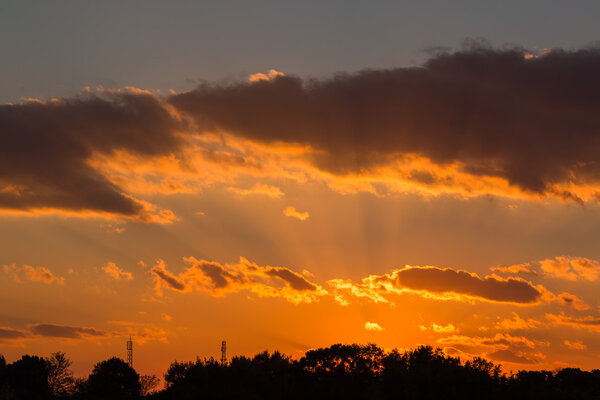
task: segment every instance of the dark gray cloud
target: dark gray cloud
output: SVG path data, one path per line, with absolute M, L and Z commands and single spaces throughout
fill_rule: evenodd
M 100 173 L 86 163 L 94 153 L 110 155 L 119 150 L 145 156 L 164 154 L 175 151 L 182 143 L 174 133 L 179 124 L 168 112 L 157 98 L 149 94 L 111 92 L 100 96 L 92 95 L 43 103 L 34 102 L 12 105 L 0 105 L 0 209 L 25 211 L 48 208 L 72 211 L 95 211 L 133 217 L 142 214 L 143 206 L 139 202 L 123 194 L 123 190 L 110 182 Z
M 518 278 L 511 278 L 503 279 L 490 276 L 483 278 L 465 271 L 447 268 L 427 267 L 408 267 L 394 272 L 393 276 L 396 286 L 417 290 L 424 290 L 434 293 L 452 292 L 499 302 L 534 303 L 540 300 L 542 293 L 529 282 Z
M 270 276 L 275 277 L 283 281 L 291 287 L 292 289 L 300 291 L 313 291 L 317 289 L 316 285 L 315 285 L 307 280 L 301 275 L 292 271 L 288 268 L 274 267 L 266 270 L 266 274 Z
M 482 278 L 465 271 L 456 270 L 449 268 L 423 267 L 408 267 L 395 272 L 396 285 L 415 290 L 427 290 L 428 292 L 439 293 L 451 292 L 479 297 L 484 299 L 502 302 L 527 303 L 534 303 L 538 301 L 542 294 L 538 289 L 529 282 L 518 278 L 512 278 L 502 279 L 490 276 Z
M 487 354 L 487 358 L 488 357 L 495 361 L 522 364 L 535 364 L 540 361 L 534 357 L 532 357 L 525 355 L 520 355 L 510 350 L 502 349 Z
M 174 290 L 181 291 L 186 290 L 186 284 L 175 276 L 166 270 L 163 264 L 159 264 L 151 269 L 151 272 L 159 279 L 163 282 L 170 288 Z
M 108 336 L 108 332 L 101 331 L 94 328 L 77 327 L 53 324 L 37 324 L 29 327 L 32 334 L 41 336 L 50 337 L 74 339 L 91 336 L 94 337 L 103 337 Z
M 326 282 L 336 290 L 335 299 L 343 305 L 349 304 L 346 296 L 360 298 L 377 303 L 382 302 L 389 302 L 388 295 L 408 292 L 429 298 L 444 300 L 452 299 L 459 300 L 466 299 L 470 301 L 474 299 L 491 302 L 514 303 L 525 305 L 536 305 L 553 297 L 552 293 L 540 285 L 534 286 L 531 282 L 515 277 L 502 278 L 495 275 L 487 276 L 482 278 L 475 273 L 449 268 L 442 268 L 431 266 L 407 266 L 383 275 L 371 275 L 356 284 L 349 280 L 335 279 Z
M 243 280 L 241 276 L 232 274 L 228 271 L 220 264 L 215 262 L 206 261 L 202 261 L 194 265 L 195 267 L 200 269 L 205 276 L 210 280 L 214 289 L 223 289 L 230 285 L 231 281 L 241 281 Z
M 5 340 L 18 339 L 26 337 L 27 335 L 25 332 L 18 330 L 10 328 L 4 328 L 0 327 L 0 341 Z
M 575 199 L 574 194 L 564 191 L 558 193 L 552 184 L 573 181 L 580 183 L 598 183 L 600 179 L 600 118 L 597 111 L 600 105 L 600 49 L 588 49 L 573 51 L 556 50 L 536 57 L 526 57 L 523 49 L 497 49 L 476 46 L 459 52 L 437 52 L 421 67 L 363 71 L 355 74 L 340 73 L 330 79 L 304 81 L 296 77 L 278 77 L 272 80 L 219 86 L 203 85 L 193 91 L 171 97 L 170 103 L 194 117 L 201 130 L 223 129 L 251 139 L 266 142 L 288 142 L 308 144 L 321 151 L 313 163 L 319 167 L 338 174 L 356 172 L 386 163 L 404 154 L 420 154 L 439 164 L 460 162 L 464 171 L 477 176 L 503 177 L 511 184 L 527 192 Z M 424 182 L 432 178 L 423 174 L 415 174 L 415 179 Z

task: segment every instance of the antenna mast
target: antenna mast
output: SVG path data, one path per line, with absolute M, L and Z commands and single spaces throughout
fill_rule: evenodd
M 223 340 L 221 346 L 221 354 L 222 352 L 221 361 L 221 365 L 223 366 L 227 363 L 226 350 L 226 342 L 227 341 Z
M 129 366 L 129 367 L 133 368 L 133 353 L 132 355 L 133 349 L 133 343 L 131 337 L 131 335 L 128 341 L 126 346 L 127 348 L 127 363 Z

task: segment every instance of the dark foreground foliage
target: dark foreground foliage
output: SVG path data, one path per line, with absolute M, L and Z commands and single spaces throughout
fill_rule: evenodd
M 272 353 L 264 352 L 252 357 L 235 357 L 225 366 L 212 359 L 172 363 L 164 377 L 166 387 L 157 391 L 158 379 L 154 376 L 140 376 L 122 360 L 114 358 L 98 363 L 87 379 L 75 380 L 69 370 L 70 362 L 63 353 L 55 353 L 48 359 L 32 356 L 25 356 L 9 365 L 0 356 L 0 400 L 27 399 L 147 399 L 160 400 L 215 399 L 276 400 L 363 399 L 367 400 L 408 399 L 600 399 L 600 370 L 586 371 L 570 368 L 553 371 L 521 371 L 511 376 L 502 373 L 499 366 L 480 358 L 464 362 L 457 358 L 445 355 L 441 350 L 426 346 L 402 353 L 397 351 L 386 353 L 375 345 L 338 345 L 309 351 L 300 360 L 294 360 L 277 352 Z

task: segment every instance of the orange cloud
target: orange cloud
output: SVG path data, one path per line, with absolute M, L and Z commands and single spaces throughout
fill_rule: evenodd
M 530 318 L 524 319 L 520 317 L 517 313 L 513 312 L 513 319 L 504 319 L 496 324 L 496 329 L 511 330 L 517 330 L 534 329 L 542 323 L 540 321 Z
M 327 281 L 328 285 L 334 288 L 334 297 L 335 301 L 344 306 L 351 304 L 349 297 L 363 298 L 374 303 L 387 303 L 390 301 L 382 295 L 386 293 L 386 290 L 381 290 L 381 294 L 379 288 L 374 286 L 369 278 L 364 278 L 362 284 L 353 284 L 350 280 L 338 279 L 334 279 Z
M 505 362 L 517 364 L 536 364 L 540 362 L 545 356 L 540 353 L 533 355 L 528 355 L 523 352 L 517 352 L 505 349 L 486 353 L 486 357 L 498 362 Z
M 64 285 L 64 277 L 58 277 L 51 272 L 48 268 L 40 266 L 39 267 L 35 267 L 28 265 L 23 265 L 19 267 L 15 264 L 10 265 L 4 265 L 2 269 L 4 273 L 12 275 L 14 280 L 18 282 L 22 282 L 22 279 L 40 282 L 47 284 L 56 283 L 60 285 Z
M 261 73 L 259 73 L 251 74 L 248 79 L 249 82 L 254 83 L 264 81 L 269 81 L 281 76 L 285 76 L 286 75 L 282 72 L 278 71 L 274 69 L 270 69 L 267 74 Z
M 449 355 L 471 358 L 477 355 L 482 356 L 497 361 L 518 364 L 534 364 L 539 363 L 546 356 L 538 351 L 534 353 L 534 349 L 539 345 L 548 345 L 544 342 L 535 342 L 521 336 L 517 337 L 506 334 L 497 334 L 493 337 L 474 337 L 454 335 L 438 339 L 437 343 L 445 345 L 444 352 Z
M 114 263 L 109 261 L 106 265 L 101 267 L 102 270 L 112 278 L 115 280 L 122 280 L 120 279 L 128 280 L 132 280 L 133 278 L 132 274 L 123 270 Z
M 229 187 L 228 190 L 239 196 L 258 195 L 264 195 L 273 198 L 281 198 L 285 194 L 277 187 L 264 184 L 260 183 L 256 183 L 252 188 L 248 189 L 242 189 L 234 187 Z
M 443 325 L 434 323 L 428 328 L 428 327 L 424 325 L 419 325 L 420 330 L 425 331 L 429 329 L 437 333 L 457 333 L 460 331 L 452 324 Z
M 539 363 L 546 356 L 540 352 L 534 353 L 534 349 L 539 346 L 547 346 L 546 342 L 535 342 L 523 336 L 512 336 L 508 334 L 499 333 L 492 337 L 473 337 L 461 335 L 453 335 L 438 339 L 437 344 L 445 345 L 444 350 L 447 354 L 452 355 L 471 357 L 478 354 L 493 360 L 518 364 L 532 364 Z
M 439 325 L 434 323 L 433 325 L 432 323 L 432 330 L 437 333 L 449 333 L 458 332 L 458 331 L 454 326 L 453 324 L 443 325 Z
M 136 344 L 145 344 L 149 342 L 155 341 L 164 343 L 168 343 L 167 331 L 163 329 L 150 324 L 128 321 L 108 321 L 109 324 L 115 325 L 125 328 L 116 334 L 120 337 L 127 338 L 131 337 Z
M 39 281 L 48 284 L 55 282 L 59 284 L 64 284 L 64 278 L 60 277 L 56 277 L 48 268 L 42 267 L 34 267 L 27 265 L 23 265 L 22 269 L 24 273 L 28 280 L 35 281 Z
M 574 281 L 579 279 L 591 281 L 596 281 L 600 273 L 600 262 L 586 258 L 574 258 L 561 256 L 553 259 L 547 259 L 540 261 L 541 269 L 548 275 L 555 278 L 564 279 Z
M 475 337 L 456 335 L 441 338 L 437 340 L 437 343 L 445 345 L 451 345 L 455 346 L 458 345 L 470 347 L 487 347 L 492 346 L 499 348 L 506 349 L 510 347 L 524 348 L 528 348 L 532 349 L 536 347 L 536 344 L 532 341 L 523 336 L 514 336 L 504 333 L 499 333 L 492 337 Z
M 286 216 L 296 218 L 302 221 L 306 220 L 309 216 L 309 212 L 300 212 L 296 210 L 294 206 L 288 206 L 287 208 L 283 210 L 283 214 Z
M 596 332 L 600 332 L 600 318 L 592 316 L 574 317 L 567 316 L 563 312 L 559 315 L 549 313 L 544 314 L 546 318 L 555 325 L 562 325 L 569 326 L 580 329 L 585 329 Z
M 564 292 L 557 296 L 557 301 L 566 306 L 571 307 L 577 310 L 586 310 L 591 307 L 581 299 L 574 295 Z
M 491 271 L 506 274 L 518 274 L 533 275 L 537 275 L 537 272 L 531 268 L 531 263 L 521 263 L 523 264 L 518 264 L 505 267 L 494 267 L 490 268 Z
M 172 211 L 167 209 L 162 209 L 155 205 L 141 200 L 138 200 L 125 194 L 124 197 L 131 198 L 136 205 L 136 213 L 130 216 L 101 211 L 79 210 L 71 210 L 59 208 L 47 207 L 41 208 L 33 207 L 23 210 L 0 209 L 0 215 L 12 217 L 24 217 L 33 218 L 56 215 L 68 218 L 97 219 L 103 219 L 118 224 L 130 221 L 144 223 L 170 224 L 178 219 Z M 116 227 L 115 232 L 123 232 L 123 227 Z
M 177 155 L 171 154 L 167 156 L 159 155 L 150 157 L 119 151 L 110 154 L 94 153 L 87 163 L 113 183 L 130 193 L 143 194 L 159 193 L 163 194 L 194 193 L 213 185 L 227 185 L 228 190 L 238 196 L 263 195 L 278 198 L 285 195 L 279 188 L 259 182 L 248 188 L 241 188 L 236 186 L 240 177 L 260 180 L 264 179 L 281 178 L 303 183 L 310 176 L 314 179 L 319 179 L 318 175 L 306 160 L 306 147 L 300 146 L 260 145 L 223 132 L 215 133 L 207 132 L 201 135 L 190 134 Z
M 201 291 L 217 297 L 242 291 L 248 291 L 255 294 L 259 297 L 280 297 L 295 304 L 304 302 L 309 303 L 318 301 L 319 297 L 329 294 L 320 286 L 311 282 L 304 276 L 288 268 L 281 267 L 261 266 L 251 262 L 242 257 L 239 263 L 231 265 L 204 260 L 199 260 L 192 257 L 187 257 L 183 259 L 189 266 L 181 274 L 175 275 L 167 271 L 162 259 L 151 270 L 154 276 L 156 293 L 162 296 L 162 289 L 167 288 L 181 292 Z
M 365 329 L 370 331 L 374 331 L 378 332 L 383 331 L 383 329 L 378 323 L 370 322 L 366 322 L 364 326 Z
M 563 345 L 568 348 L 572 350 L 585 350 L 588 348 L 587 347 L 583 342 L 575 340 L 576 341 L 570 341 L 565 339 L 564 341 L 563 339 Z

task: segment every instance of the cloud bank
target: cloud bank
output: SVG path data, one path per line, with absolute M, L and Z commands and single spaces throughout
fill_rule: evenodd
M 281 170 L 285 164 L 301 165 L 310 176 L 320 176 L 336 189 L 377 191 L 375 183 L 382 183 L 389 191 L 453 192 L 466 196 L 485 194 L 534 198 L 550 197 L 578 201 L 594 201 L 600 198 L 600 121 L 596 113 L 600 104 L 600 50 L 593 48 L 570 51 L 555 49 L 532 58 L 525 49 L 499 49 L 477 46 L 450 53 L 438 53 L 418 67 L 340 73 L 328 79 L 305 79 L 274 72 L 254 76 L 247 81 L 224 84 L 204 84 L 191 91 L 164 98 L 140 89 L 103 90 L 73 98 L 0 105 L 0 212 L 33 215 L 52 213 L 166 223 L 176 220 L 174 213 L 134 197 L 132 193 L 197 191 L 187 180 L 207 182 L 232 179 L 235 171 L 250 171 L 257 174 L 299 174 Z M 197 144 L 213 134 L 233 135 L 239 143 L 222 141 L 203 145 Z M 263 165 L 265 155 L 249 145 L 259 146 L 279 167 L 271 170 Z M 220 168 L 194 168 L 194 158 L 200 158 Z M 281 194 L 258 187 L 248 190 L 276 196 Z M 131 176 L 130 166 L 134 166 L 149 176 Z M 595 271 L 585 279 L 597 279 Z
M 502 180 L 510 187 L 528 195 L 551 196 L 567 199 L 595 198 L 600 177 L 600 124 L 596 111 L 600 103 L 600 49 L 569 51 L 555 49 L 533 58 L 523 49 L 498 49 L 476 46 L 457 52 L 436 55 L 419 67 L 363 71 L 355 74 L 340 73 L 329 79 L 304 81 L 294 76 L 280 76 L 231 85 L 202 85 L 193 91 L 170 97 L 169 102 L 194 119 L 200 132 L 220 130 L 265 143 L 287 142 L 309 145 L 315 151 L 312 162 L 317 168 L 336 174 L 361 174 L 412 157 L 423 158 L 440 168 L 453 167 L 456 172 L 475 179 Z M 426 186 L 452 185 L 456 176 L 440 174 L 416 167 L 404 178 Z

